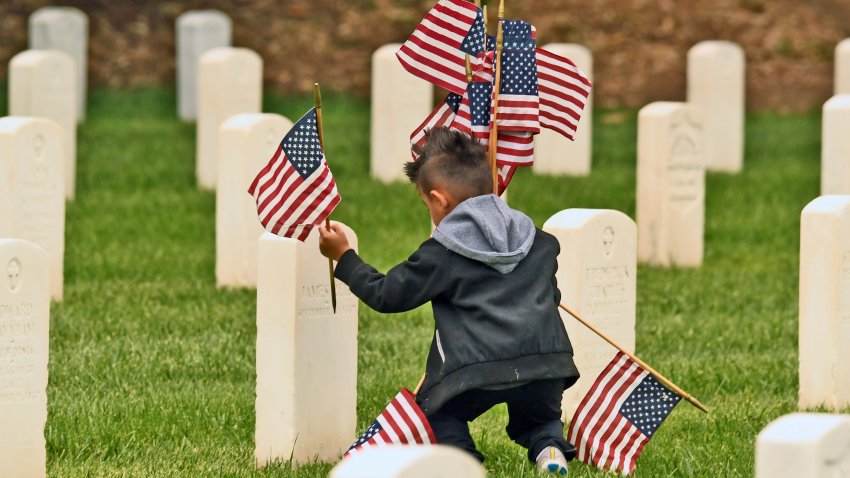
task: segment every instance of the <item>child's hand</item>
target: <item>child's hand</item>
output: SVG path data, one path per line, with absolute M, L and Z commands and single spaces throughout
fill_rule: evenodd
M 348 250 L 351 248 L 342 226 L 338 222 L 331 221 L 329 230 L 324 223 L 320 225 L 319 229 L 320 235 L 320 240 L 319 245 L 322 255 L 336 261 Z

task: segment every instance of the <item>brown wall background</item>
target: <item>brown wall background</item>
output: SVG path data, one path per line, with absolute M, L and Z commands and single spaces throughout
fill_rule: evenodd
M 736 42 L 744 48 L 747 61 L 747 101 L 749 109 L 794 112 L 818 108 L 832 95 L 834 48 L 839 41 L 850 36 L 850 0 L 573 0 L 507 0 L 508 17 L 525 19 L 537 27 L 539 45 L 559 41 L 585 44 L 594 54 L 595 99 L 596 105 L 639 107 L 653 100 L 684 100 L 687 49 L 701 40 L 720 39 Z M 308 93 L 314 81 L 320 81 L 324 88 L 365 96 L 370 92 L 370 53 L 383 44 L 403 41 L 436 0 L 202 0 L 191 1 L 69 0 L 62 2 L 39 0 L 0 0 L 0 78 L 5 78 L 9 59 L 27 46 L 27 18 L 35 9 L 52 4 L 78 7 L 89 15 L 89 80 L 91 85 L 123 88 L 147 85 L 175 85 L 174 30 L 176 16 L 188 10 L 207 8 L 220 9 L 233 19 L 233 45 L 254 49 L 263 57 L 266 89 L 282 94 Z

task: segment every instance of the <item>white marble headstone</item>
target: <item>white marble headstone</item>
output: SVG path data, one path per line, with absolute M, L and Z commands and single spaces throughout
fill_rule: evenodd
M 259 55 L 253 51 L 245 48 L 216 48 L 208 51 L 201 56 L 199 65 L 196 172 L 199 186 L 205 189 L 214 189 L 217 183 L 218 143 L 218 133 L 220 125 L 231 116 L 242 113 L 257 113 L 261 112 L 262 92 L 262 74 L 263 62 Z
M 592 157 L 592 132 L 593 94 L 586 102 L 574 140 L 570 140 L 559 133 L 546 128 L 541 128 L 540 134 L 535 136 L 535 157 L 532 167 L 535 174 L 563 174 L 577 176 L 585 176 L 590 174 Z M 542 48 L 553 53 L 571 59 L 592 81 L 593 75 L 592 53 L 583 45 L 567 43 L 552 43 Z
M 341 281 L 336 281 L 337 311 L 333 314 L 331 304 L 328 260 L 319 254 L 318 231 L 312 231 L 305 244 L 295 239 L 282 238 L 266 232 L 259 239 L 257 299 L 257 367 L 255 457 L 258 465 L 263 466 L 274 460 L 292 460 L 293 465 L 303 464 L 315 459 L 335 462 L 356 438 L 358 300 Z M 358 240 L 352 230 L 345 228 L 350 244 L 356 249 Z
M 735 43 L 724 41 L 703 41 L 692 47 L 688 52 L 687 79 L 687 101 L 703 113 L 705 141 L 704 145 L 706 169 L 727 172 L 739 172 L 743 166 L 744 147 L 745 85 L 745 59 L 743 49 Z
M 219 132 L 219 170 L 216 200 L 216 277 L 218 286 L 257 287 L 257 243 L 264 230 L 258 219 L 254 198 L 247 192 L 254 178 L 276 152 L 283 138 L 292 126 L 292 122 L 281 115 L 273 114 L 246 113 L 232 116 L 221 125 Z
M 774 421 L 761 431 L 757 437 L 755 464 L 757 478 L 841 478 L 850 476 L 850 415 L 840 415 L 797 413 L 784 416 Z
M 29 241 L 0 238 L 0 431 L 0 477 L 46 477 L 46 445 L 44 432 L 47 416 L 47 399 L 49 336 L 49 277 L 47 252 Z
M 487 475 L 481 464 L 470 455 L 458 449 L 442 445 L 422 446 L 393 445 L 381 447 L 368 448 L 345 459 L 334 467 L 329 478 L 483 478 Z
M 828 195 L 817 198 L 803 209 L 801 221 L 799 312 L 799 407 L 804 408 L 822 406 L 837 411 L 850 406 L 850 317 L 850 195 Z
M 403 164 L 411 160 L 409 136 L 423 122 L 433 109 L 433 85 L 408 73 L 401 65 L 395 55 L 401 44 L 387 44 L 378 49 L 372 54 L 371 157 L 371 176 L 383 182 L 405 180 Z
M 202 54 L 209 50 L 214 48 L 231 46 L 232 36 L 232 23 L 229 17 L 221 11 L 215 10 L 193 10 L 184 13 L 177 17 L 176 24 L 177 86 L 178 114 L 183 121 L 192 121 L 197 118 L 198 78 L 198 63 Z
M 637 233 L 635 222 L 620 211 L 595 209 L 568 209 L 556 213 L 544 223 L 543 230 L 557 237 L 561 247 L 558 263 L 557 282 L 562 295 L 561 303 L 601 330 L 627 350 L 634 352 L 636 315 Z M 565 392 L 563 410 L 566 418 L 570 418 L 596 378 L 618 351 L 563 310 L 561 315 L 574 349 L 574 360 L 581 374 L 579 381 Z
M 850 94 L 844 94 L 833 97 L 824 104 L 822 114 L 822 140 L 821 163 L 821 194 L 850 194 L 850 133 Z
M 705 173 L 703 155 L 703 131 L 701 115 L 697 109 L 685 103 L 667 102 L 654 102 L 640 110 L 638 124 L 637 191 L 638 259 L 643 263 L 660 266 L 696 267 L 702 265 L 705 197 Z
M 834 95 L 846 94 L 850 94 L 850 37 L 838 43 L 835 50 Z
M 31 117 L 2 117 L 0 121 L 0 237 L 15 238 L 31 241 L 46 250 L 49 255 L 50 289 L 51 298 L 61 301 L 63 294 L 63 270 L 65 217 L 63 148 L 61 127 L 51 120 Z
M 29 18 L 29 48 L 36 50 L 60 50 L 70 55 L 74 62 L 75 92 L 76 102 L 74 108 L 76 121 L 80 122 L 85 119 L 86 111 L 87 81 L 88 17 L 81 11 L 72 7 L 43 7 L 32 14 Z
M 51 119 L 63 128 L 64 154 L 64 191 L 67 199 L 73 199 L 75 195 L 76 171 L 76 136 L 75 99 L 76 95 L 73 59 L 62 51 L 48 50 L 30 50 L 14 55 L 9 66 L 9 108 L 10 116 L 31 116 Z

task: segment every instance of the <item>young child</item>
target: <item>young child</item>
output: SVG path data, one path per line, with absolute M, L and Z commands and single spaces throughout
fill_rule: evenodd
M 436 326 L 426 366 L 426 378 L 416 397 L 440 444 L 457 446 L 483 461 L 469 432 L 468 423 L 495 405 L 506 402 L 509 415 L 508 437 L 528 450 L 528 457 L 544 470 L 563 475 L 567 473 L 567 461 L 575 456 L 575 448 L 565 440 L 560 416 L 563 391 L 578 379 L 572 348 L 558 312 L 560 296 L 555 277 L 559 245 L 554 237 L 534 227 L 532 220 L 524 214 L 507 206 L 493 191 L 492 178 L 484 146 L 470 136 L 443 128 L 432 129 L 418 161 L 405 164 L 406 174 L 415 186 L 437 227 L 431 237 L 404 262 L 392 268 L 385 276 L 367 264 L 350 247 L 341 226 L 320 227 L 320 247 L 322 254 L 338 262 L 334 273 L 367 305 L 382 313 L 403 312 L 431 302 Z

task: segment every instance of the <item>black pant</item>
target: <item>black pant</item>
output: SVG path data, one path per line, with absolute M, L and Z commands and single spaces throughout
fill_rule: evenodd
M 506 403 L 509 415 L 509 422 L 506 428 L 508 436 L 518 444 L 528 449 L 529 460 L 534 461 L 539 453 L 548 446 L 554 446 L 560 449 L 568 460 L 575 456 L 577 450 L 565 440 L 561 420 L 561 403 L 564 386 L 564 379 L 551 379 L 531 382 L 521 386 L 503 390 L 491 390 L 475 389 L 456 396 L 428 418 L 438 443 L 458 447 L 471 454 L 480 461 L 484 462 L 484 456 L 478 451 L 470 434 L 468 422 L 472 421 L 497 404 Z

